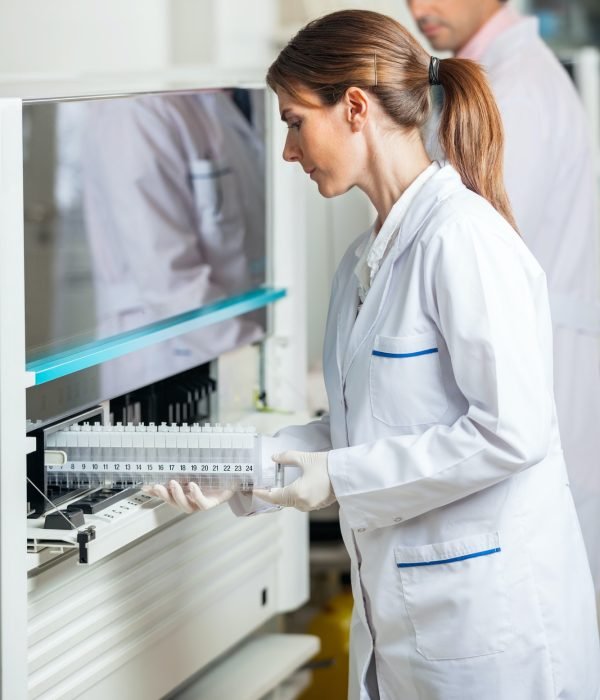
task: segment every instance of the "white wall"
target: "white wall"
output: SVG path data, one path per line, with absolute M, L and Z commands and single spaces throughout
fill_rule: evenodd
M 247 2 L 243 0 L 171 0 L 170 9 L 171 61 L 176 64 L 214 63 L 220 66 L 266 67 L 274 58 L 275 48 L 273 41 L 278 19 L 278 0 L 261 0 L 257 2 Z
M 105 73 L 113 71 L 131 71 L 150 70 L 164 67 L 168 59 L 169 42 L 165 29 L 168 25 L 168 0 L 54 0 L 47 2 L 36 0 L 0 0 L 0 79 L 15 74 L 34 74 L 40 76 L 68 76 L 86 73 Z
M 341 9 L 366 9 L 384 13 L 395 17 L 403 23 L 409 16 L 405 0 L 345 0 L 289 0 L 279 0 L 280 10 L 280 17 L 282 25 L 302 24 L 309 20 L 324 14 Z M 406 21 L 406 26 L 410 27 L 412 20 Z
M 160 70 L 171 65 L 194 64 L 214 64 L 225 67 L 240 66 L 245 68 L 268 65 L 275 53 L 273 38 L 278 17 L 277 0 L 264 0 L 254 3 L 243 0 L 53 0 L 47 3 L 36 0 L 0 0 L 0 80 L 20 76 L 61 78 L 93 73 L 121 73 Z
M 217 38 L 215 31 L 215 10 L 214 3 L 210 0 L 171 0 L 170 9 L 170 52 L 171 60 L 177 64 L 210 63 L 216 50 Z

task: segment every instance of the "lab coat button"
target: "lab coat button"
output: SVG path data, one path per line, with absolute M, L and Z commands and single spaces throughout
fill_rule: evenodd
M 393 518 L 393 520 L 396 523 L 402 522 L 403 521 L 403 517 L 400 516 Z
M 366 528 L 362 527 L 360 528 L 358 528 L 357 531 L 359 533 L 365 532 L 366 530 Z

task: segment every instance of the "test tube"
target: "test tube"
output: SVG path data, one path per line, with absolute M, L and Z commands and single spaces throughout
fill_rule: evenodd
M 89 476 L 90 485 L 99 485 L 101 481 L 99 471 L 100 447 L 100 435 L 98 429 L 100 423 L 96 423 L 91 426 L 91 431 L 88 436 L 90 453 Z
M 69 455 L 69 461 L 76 462 L 80 461 L 80 452 L 78 440 L 78 434 L 80 431 L 80 424 L 74 424 L 70 426 L 69 431 L 70 435 L 65 435 L 67 446 L 70 448 L 67 454 Z
M 112 463 L 113 470 L 112 482 L 116 481 L 116 473 L 121 474 L 123 464 L 121 452 L 122 448 L 122 442 L 123 428 L 122 423 L 118 422 L 110 431 L 109 437 L 110 453 L 109 463 Z
M 198 442 L 198 460 L 200 467 L 200 473 L 205 476 L 209 473 L 211 457 L 210 448 L 210 435 L 203 431 L 202 433 L 197 436 Z
M 190 462 L 199 465 L 201 461 L 200 446 L 200 440 L 199 440 L 201 429 L 198 423 L 193 423 L 190 427 L 190 436 L 188 441 L 189 453 L 189 458 Z
M 191 473 L 195 482 L 201 476 L 201 465 L 199 457 L 199 440 L 200 436 L 198 432 L 191 429 L 189 434 L 186 436 L 188 447 L 187 452 L 188 456 L 187 460 L 191 466 Z
M 142 465 L 145 461 L 145 454 L 144 433 L 146 433 L 146 424 L 139 424 L 135 426 L 134 448 L 134 460 L 137 470 L 137 465 Z
M 168 431 L 165 437 L 165 445 L 167 449 L 167 459 L 170 464 L 176 464 L 178 461 L 178 435 L 179 429 L 176 424 L 172 424 L 168 427 Z
M 157 431 L 157 427 L 154 422 L 150 422 L 146 428 L 146 435 L 144 439 L 144 460 L 147 464 L 157 462 L 155 439 Z
M 166 470 L 165 464 L 167 463 L 166 454 L 167 456 L 167 451 L 165 445 L 166 432 L 160 428 L 163 426 L 158 426 L 157 432 L 154 434 L 155 452 L 155 456 L 153 461 L 157 461 L 157 472 L 162 475 Z
M 123 445 L 123 460 L 132 466 L 135 461 L 134 438 L 135 431 L 135 427 L 132 423 L 128 423 L 124 429 L 126 435 L 122 436 L 124 440 Z
M 155 425 L 152 423 L 145 427 L 145 432 L 140 433 L 143 447 L 142 449 L 141 462 L 145 465 L 144 478 L 145 483 L 154 483 L 155 479 L 154 473 L 157 469 L 156 464 L 156 455 L 155 438 L 157 434 Z
M 50 449 L 58 449 L 56 441 L 57 433 L 51 433 L 46 436 L 45 443 L 45 448 Z M 57 483 L 57 475 L 52 472 L 51 468 L 46 468 L 46 476 L 48 485 L 53 485 Z
M 232 437 L 230 433 L 224 432 L 221 438 L 221 446 L 222 462 L 225 463 L 225 469 L 229 469 L 230 475 L 232 478 L 235 474 L 235 466 L 234 461 L 232 457 Z
M 134 470 L 132 457 L 133 451 L 133 433 L 127 428 L 130 426 L 126 426 L 124 430 L 121 434 L 121 471 L 123 472 L 121 481 L 125 480 L 125 483 L 128 483 L 132 477 L 132 473 Z
M 112 426 L 109 424 L 105 426 L 102 426 L 99 432 L 100 444 L 101 444 L 99 461 L 100 465 L 100 469 L 105 475 L 106 480 L 112 479 L 112 478 L 107 470 L 110 466 L 111 458 L 111 436 Z
M 184 424 L 179 427 L 178 446 L 178 456 L 177 458 L 179 463 L 191 463 L 189 445 L 190 429 L 189 425 Z
M 232 428 L 233 435 L 232 436 L 233 448 L 233 452 L 232 456 L 233 460 L 236 464 L 242 465 L 244 461 L 244 457 L 243 448 L 244 448 L 241 426 L 235 424 Z

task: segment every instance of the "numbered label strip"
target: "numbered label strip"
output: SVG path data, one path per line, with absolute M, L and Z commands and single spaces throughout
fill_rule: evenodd
M 170 463 L 148 462 L 141 463 L 115 462 L 79 462 L 69 461 L 62 465 L 47 465 L 46 469 L 50 473 L 90 472 L 95 473 L 133 472 L 140 474 L 159 473 L 184 474 L 233 474 L 246 475 L 254 473 L 255 467 L 254 463 L 213 463 Z

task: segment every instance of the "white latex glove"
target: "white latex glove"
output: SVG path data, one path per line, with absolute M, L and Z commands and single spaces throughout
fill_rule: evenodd
M 203 492 L 197 484 L 193 482 L 189 482 L 184 489 L 180 483 L 172 479 L 166 486 L 159 484 L 149 485 L 143 486 L 141 490 L 146 494 L 160 498 L 170 505 L 179 509 L 186 513 L 191 513 L 197 511 L 205 511 L 215 507 L 231 498 L 234 492 L 231 490 L 206 490 Z
M 304 512 L 324 508 L 333 503 L 336 499 L 328 473 L 328 452 L 315 452 L 287 451 L 273 456 L 272 460 L 280 464 L 298 466 L 302 471 L 302 475 L 292 483 L 282 488 L 275 488 L 270 490 L 254 489 L 254 495 L 266 502 L 276 505 L 294 507 Z

